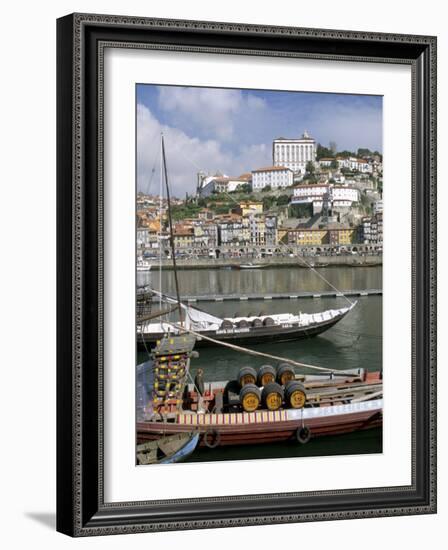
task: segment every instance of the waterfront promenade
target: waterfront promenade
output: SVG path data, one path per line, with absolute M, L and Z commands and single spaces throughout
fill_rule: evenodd
M 319 267 L 339 267 L 343 266 L 354 267 L 361 267 L 378 266 L 382 265 L 382 255 L 350 255 L 316 256 L 292 257 L 277 256 L 260 258 L 251 258 L 246 256 L 240 257 L 230 257 L 210 258 L 206 257 L 196 258 L 176 258 L 176 264 L 178 269 L 216 269 L 238 267 L 250 264 L 254 266 L 268 267 L 300 268 Z M 162 268 L 169 270 L 173 267 L 171 259 L 164 259 L 162 262 Z M 153 262 L 155 267 L 159 264 L 159 260 L 154 258 Z

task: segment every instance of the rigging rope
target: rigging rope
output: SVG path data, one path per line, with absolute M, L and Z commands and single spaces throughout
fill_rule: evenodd
M 156 171 L 157 165 L 160 159 L 158 161 L 158 152 L 157 149 L 154 155 L 154 162 L 152 163 L 152 167 L 149 178 L 146 188 L 146 193 L 144 194 L 149 194 L 152 182 L 154 176 Z
M 300 362 L 283 357 L 270 354 L 253 350 L 223 341 L 217 340 L 194 331 L 188 328 L 185 328 L 175 323 L 167 323 L 176 329 L 182 332 L 186 332 L 191 334 L 197 338 L 206 340 L 218 345 L 222 346 L 254 356 L 264 357 L 278 361 L 282 361 L 294 366 L 301 368 L 307 368 L 328 373 L 334 373 L 356 377 L 360 375 L 347 372 L 318 366 Z
M 304 256 L 297 255 L 297 258 L 319 277 L 328 285 L 345 299 L 351 306 L 355 303 L 347 297 L 341 290 L 336 287 L 327 279 L 320 273 L 308 262 L 302 257 Z M 179 151 L 185 160 L 194 167 L 199 170 L 201 170 L 191 159 L 187 158 L 184 154 L 181 149 Z M 234 204 L 239 206 L 239 203 L 230 194 L 223 190 L 222 194 L 226 195 Z M 274 246 L 279 246 L 285 249 L 288 246 L 283 243 L 279 242 Z
M 339 294 L 352 306 L 354 302 L 348 298 L 345 294 L 331 283 L 309 263 L 302 257 L 304 256 L 297 255 L 297 258 L 319 277 L 334 290 Z M 228 197 L 234 204 L 239 205 L 239 203 L 225 191 L 221 192 Z M 284 243 L 279 242 L 274 246 L 278 246 L 284 249 L 289 249 Z

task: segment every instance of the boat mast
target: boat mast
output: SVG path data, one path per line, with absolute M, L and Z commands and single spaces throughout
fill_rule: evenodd
M 166 159 L 164 141 L 163 133 L 161 136 L 162 157 L 163 163 L 163 170 L 165 178 L 165 182 L 167 197 L 167 205 L 170 234 L 170 244 L 173 263 L 174 277 L 175 282 L 176 296 L 178 305 L 180 320 L 180 326 L 183 327 L 183 312 L 181 302 L 179 286 L 177 270 L 173 228 L 172 218 L 169 186 L 167 169 L 166 164 Z

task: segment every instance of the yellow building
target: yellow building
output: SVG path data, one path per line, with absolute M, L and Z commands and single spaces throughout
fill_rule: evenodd
M 288 231 L 290 231 L 286 228 L 278 227 L 277 230 L 277 242 L 282 243 L 287 243 L 288 241 Z
M 329 242 L 329 231 L 326 229 L 307 229 L 301 228 L 299 229 L 287 230 L 287 240 L 288 244 L 295 244 L 303 246 L 310 246 L 328 244 Z
M 329 243 L 333 245 L 347 245 L 352 244 L 357 242 L 357 229 L 353 228 L 340 228 L 334 229 L 329 230 Z
M 246 218 L 249 223 L 250 231 L 250 240 L 253 245 L 264 246 L 266 242 L 266 225 L 265 216 L 259 215 L 257 216 L 250 216 Z
M 194 230 L 192 226 L 180 225 L 180 224 L 174 228 L 174 245 L 176 249 L 189 248 L 193 246 L 194 242 Z
M 242 217 L 247 216 L 261 214 L 263 211 L 263 202 L 253 201 L 247 201 L 239 203 L 239 207 L 238 212 Z

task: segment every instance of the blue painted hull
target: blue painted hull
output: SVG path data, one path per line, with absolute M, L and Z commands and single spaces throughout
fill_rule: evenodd
M 170 464 L 183 461 L 184 460 L 193 453 L 198 444 L 199 440 L 199 433 L 192 435 L 192 436 L 186 444 L 174 454 L 161 460 L 160 460 L 159 464 Z

